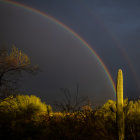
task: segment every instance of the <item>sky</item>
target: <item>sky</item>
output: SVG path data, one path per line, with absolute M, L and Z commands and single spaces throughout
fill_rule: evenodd
M 96 52 L 100 57 L 108 69 L 114 81 L 116 81 L 117 69 L 122 68 L 124 76 L 124 97 L 135 98 L 139 97 L 140 89 L 140 67 L 139 63 L 140 57 L 140 47 L 139 49 L 140 42 L 139 38 L 140 34 L 140 2 L 136 0 L 132 1 L 128 0 L 127 1 L 115 0 L 116 1 L 108 0 L 107 1 L 101 0 L 37 0 L 17 0 L 17 2 L 24 4 L 48 14 L 61 22 L 73 30 L 87 42 Z M 43 64 L 46 63 L 42 76 L 38 75 L 38 82 L 45 74 L 48 81 L 43 80 L 43 84 L 38 84 L 34 86 L 33 82 L 29 82 L 25 88 L 34 87 L 33 91 L 38 91 L 44 95 L 44 91 L 51 93 L 52 98 L 56 97 L 56 94 L 53 94 L 52 89 L 56 90 L 62 87 L 73 87 L 80 81 L 80 85 L 85 88 L 81 89 L 82 96 L 86 92 L 89 97 L 92 94 L 98 94 L 92 97 L 97 101 L 101 96 L 103 101 L 104 99 L 112 98 L 112 89 L 108 80 L 105 85 L 106 76 L 101 67 L 97 62 L 96 58 L 94 58 L 88 50 L 79 48 L 75 49 L 75 46 L 83 46 L 74 37 L 57 25 L 38 15 L 30 12 L 21 8 L 14 8 L 5 4 L 1 4 L 0 12 L 0 16 L 3 20 L 4 25 L 0 25 L 2 30 L 1 34 L 2 42 L 8 42 L 8 45 L 14 43 L 19 46 L 24 50 L 26 50 L 33 60 L 34 63 L 39 63 L 43 68 Z M 48 55 L 43 50 L 44 43 L 48 46 L 60 46 L 54 48 L 50 47 L 46 48 Z M 40 47 L 40 51 L 36 46 L 32 52 L 33 46 L 37 45 Z M 30 37 L 26 38 L 26 34 L 30 35 Z M 29 44 L 30 49 L 25 47 Z M 14 39 L 12 32 L 15 32 Z M 22 33 L 22 37 L 17 36 Z M 40 34 L 41 36 L 36 35 L 36 33 Z M 65 67 L 63 71 L 61 67 Z M 79 71 L 82 71 L 80 76 Z M 98 87 L 102 84 L 101 88 Z M 37 42 L 34 40 L 40 40 Z M 63 47 L 67 45 L 67 48 Z M 51 67 L 49 71 L 48 67 Z M 48 84 L 48 87 L 44 86 Z M 39 86 L 40 88 L 34 88 Z M 104 91 L 105 95 L 102 95 Z M 56 52 L 53 51 L 55 48 Z M 46 38 L 48 39 L 44 42 Z M 50 72 L 48 75 L 47 72 Z

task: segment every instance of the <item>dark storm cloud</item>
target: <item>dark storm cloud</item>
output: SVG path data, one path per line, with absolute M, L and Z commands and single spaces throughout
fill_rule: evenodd
M 139 8 L 140 6 L 140 2 L 138 1 L 129 1 L 131 0 L 126 1 L 122 1 L 118 0 L 119 1 L 100 1 L 92 2 L 95 4 L 91 5 L 90 4 L 90 8 L 94 10 L 100 15 L 102 19 L 111 30 L 115 31 L 124 35 L 123 32 L 127 32 L 132 30 L 138 28 L 140 23 L 140 17 L 139 19 L 140 12 Z
M 47 97 L 49 101 L 55 100 L 62 97 L 55 94 L 60 88 L 70 88 L 74 91 L 77 83 L 79 83 L 80 89 L 80 96 L 88 96 L 95 101 L 99 103 L 103 102 L 109 98 L 113 98 L 114 94 L 110 83 L 103 69 L 93 54 L 77 39 L 68 32 L 55 23 L 54 23 L 47 19 L 40 16 L 40 15 L 26 11 L 21 8 L 8 5 L 4 4 L 0 4 L 0 17 L 4 23 L 0 27 L 1 33 L 0 31 L 1 41 L 7 43 L 9 47 L 13 43 L 19 48 L 29 55 L 33 63 L 39 64 L 41 71 L 38 75 L 34 77 L 30 76 L 24 79 L 25 81 L 21 86 L 24 91 L 38 95 L 38 96 Z
M 59 20 L 71 28 L 86 40 L 100 56 L 105 64 L 108 68 L 115 81 L 117 69 L 121 67 L 124 71 L 125 90 L 127 92 L 126 96 L 138 96 L 138 92 L 135 79 L 131 69 L 129 65 L 131 64 L 138 75 L 138 79 L 140 79 L 140 68 L 139 64 L 140 56 L 139 57 L 140 51 L 139 47 L 140 43 L 139 39 L 140 31 L 140 17 L 139 19 L 140 11 L 140 1 L 136 0 L 95 0 L 46 0 L 40 0 L 42 1 L 34 0 L 17 0 L 17 1 L 28 5 L 34 8 L 38 9 L 47 13 Z M 124 51 L 132 62 L 129 62 L 127 58 L 125 58 Z M 123 48 L 124 52 L 120 49 Z
M 125 86 L 127 92 L 126 96 L 132 96 L 132 91 L 135 96 L 139 96 L 139 89 L 140 83 L 136 83 L 136 79 L 134 76 L 134 72 L 136 73 L 138 80 L 140 77 L 140 68 L 139 64 L 140 54 L 140 49 L 139 47 L 140 43 L 139 39 L 140 29 L 140 17 L 139 19 L 140 11 L 140 1 L 130 1 L 132 0 L 127 1 L 123 1 L 117 0 L 119 1 L 92 1 L 89 5 L 87 2 L 87 4 L 94 15 L 95 13 L 100 18 L 110 36 L 114 41 L 114 45 L 112 47 L 108 47 L 111 53 L 114 48 L 114 47 L 118 48 L 118 51 L 114 50 L 116 51 L 116 55 L 113 56 L 111 60 L 105 54 L 105 50 L 104 52 L 102 48 L 99 52 L 101 55 L 104 61 L 107 62 L 106 64 L 111 71 L 115 71 L 119 66 L 123 68 L 124 72 L 124 76 Z

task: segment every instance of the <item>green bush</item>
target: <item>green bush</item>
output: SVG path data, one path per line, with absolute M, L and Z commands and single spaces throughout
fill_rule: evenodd
M 104 105 L 97 109 L 91 110 L 87 110 L 70 113 L 52 112 L 51 107 L 41 102 L 39 98 L 32 95 L 31 96 L 25 95 L 19 95 L 15 97 L 11 96 L 0 103 L 0 137 L 5 139 L 16 140 L 60 140 L 64 139 L 65 140 L 88 140 L 86 139 L 93 140 L 91 139 L 98 140 L 116 140 L 116 101 L 108 100 Z M 128 99 L 125 99 L 123 109 L 124 107 L 125 121 L 125 140 L 135 140 L 140 139 L 140 100 L 136 101 L 128 101 Z
M 8 97 L 0 103 L 0 111 L 1 113 L 7 115 L 5 114 L 14 115 L 11 117 L 24 117 L 26 118 L 31 117 L 37 113 L 46 112 L 50 112 L 52 111 L 51 106 L 47 105 L 46 104 L 41 102 L 40 98 L 37 97 L 33 95 L 18 95 L 15 97 L 12 96 Z
M 38 127 L 37 129 L 35 121 L 37 120 L 38 115 L 44 113 L 48 114 L 48 112 L 52 112 L 52 110 L 51 106 L 44 104 L 46 103 L 41 102 L 40 98 L 37 97 L 33 95 L 27 96 L 29 95 L 17 95 L 16 97 L 10 96 L 6 98 L 2 101 L 0 103 L 0 137 L 4 137 L 4 139 L 11 139 L 13 138 L 14 140 L 18 139 L 19 140 L 21 137 L 26 138 L 31 137 L 35 137 L 38 133 L 36 132 L 39 132 Z M 35 133 L 34 135 L 32 134 Z

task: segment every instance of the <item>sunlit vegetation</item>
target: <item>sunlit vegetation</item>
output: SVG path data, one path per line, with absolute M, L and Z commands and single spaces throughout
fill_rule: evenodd
M 59 111 L 53 113 L 52 107 L 44 102 L 42 102 L 40 98 L 33 95 L 25 95 L 13 94 L 17 90 L 13 89 L 19 81 L 15 78 L 19 78 L 21 73 L 25 71 L 33 73 L 38 69 L 36 65 L 32 66 L 30 62 L 30 58 L 24 53 L 19 50 L 15 47 L 13 47 L 10 53 L 5 49 L 0 49 L 0 92 L 1 96 L 0 101 L 0 139 L 9 140 L 116 140 L 118 133 L 117 125 L 117 121 L 120 122 L 117 118 L 119 113 L 119 105 L 116 109 L 116 101 L 109 100 L 102 106 L 97 108 L 93 107 L 90 100 L 88 100 L 87 104 L 83 104 L 84 99 L 78 97 L 78 87 L 77 85 L 76 95 L 72 101 L 70 90 L 66 89 L 66 88 L 62 90 L 66 98 L 67 99 L 62 102 L 54 104 L 58 107 Z M 123 98 L 122 86 L 117 87 L 117 95 L 120 95 L 122 98 L 117 97 L 117 102 L 121 104 L 121 111 L 123 112 L 124 118 L 123 118 L 125 129 L 124 133 L 125 140 L 140 140 L 140 98 L 136 101 L 125 99 L 124 101 Z
M 116 89 L 116 109 L 117 107 L 116 117 L 117 133 L 117 139 L 120 140 L 124 140 L 125 132 L 125 127 L 124 118 L 123 103 L 123 73 L 121 69 L 119 69 L 118 72 L 117 76 Z
M 1 138 L 17 140 L 55 140 L 59 140 L 64 139 L 69 140 L 73 139 L 80 140 L 84 140 L 91 139 L 97 140 L 101 139 L 106 140 L 116 140 L 116 101 L 108 100 L 104 105 L 100 107 L 95 109 L 91 109 L 90 106 L 83 107 L 81 110 L 74 112 L 53 112 L 51 106 L 44 103 L 37 97 L 33 95 L 27 96 L 29 95 L 18 95 L 14 97 L 10 96 L 1 101 L 0 106 L 0 136 Z M 124 107 L 125 121 L 125 139 L 129 140 L 140 139 L 140 100 L 134 101 L 128 101 L 128 99 L 125 99 L 123 109 Z

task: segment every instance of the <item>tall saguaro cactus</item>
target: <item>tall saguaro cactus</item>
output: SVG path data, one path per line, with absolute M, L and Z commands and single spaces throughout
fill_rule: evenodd
M 116 115 L 117 128 L 117 132 L 118 140 L 124 140 L 124 120 L 123 105 L 123 74 L 121 69 L 118 70 L 117 78 L 116 93 L 116 106 L 117 110 Z

